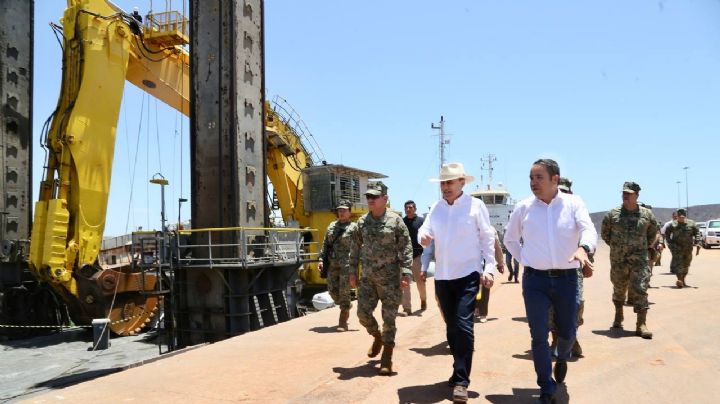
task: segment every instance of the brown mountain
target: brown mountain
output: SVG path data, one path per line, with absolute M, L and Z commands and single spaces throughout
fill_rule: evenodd
M 689 218 L 697 222 L 706 221 L 712 219 L 720 218 L 720 204 L 710 204 L 706 205 L 689 206 L 688 218 Z M 667 208 L 653 207 L 652 210 L 658 220 L 663 223 L 672 219 L 671 218 L 672 212 L 676 210 L 675 208 Z M 600 227 L 603 219 L 607 212 L 607 211 L 590 213 L 590 216 L 598 232 L 600 232 Z

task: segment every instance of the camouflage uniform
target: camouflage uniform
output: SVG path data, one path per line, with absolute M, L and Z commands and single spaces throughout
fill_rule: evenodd
M 358 317 L 360 322 L 367 330 L 369 334 L 374 335 L 379 332 L 379 326 L 373 314 L 379 299 L 382 303 L 382 314 L 383 322 L 382 339 L 383 345 L 393 347 L 396 331 L 395 321 L 402 294 L 400 286 L 401 276 L 405 274 L 411 275 L 412 256 L 413 252 L 409 232 L 401 217 L 395 213 L 386 210 L 380 218 L 374 218 L 371 213 L 364 214 L 357 222 L 358 230 L 356 234 L 350 256 L 350 265 L 357 265 L 358 259 L 362 262 L 362 274 L 359 282 L 358 297 Z
M 685 223 L 673 222 L 667 227 L 664 236 L 672 254 L 672 260 L 670 265 L 671 271 L 675 273 L 680 277 L 687 274 L 692 260 L 692 249 L 699 239 L 699 231 L 697 226 L 693 220 L 686 219 Z
M 628 286 L 632 288 L 634 299 L 634 312 L 648 309 L 647 291 L 650 274 L 648 258 L 648 249 L 655 240 L 657 233 L 657 222 L 651 210 L 640 206 L 635 211 L 629 211 L 620 206 L 611 210 L 602 221 L 601 238 L 610 246 L 611 280 L 613 284 L 613 301 L 623 303 Z
M 342 223 L 337 220 L 331 223 L 328 228 L 320 252 L 320 260 L 324 257 L 328 250 L 330 250 L 328 274 L 327 279 L 328 290 L 335 303 L 342 309 L 349 309 L 351 305 L 349 277 L 350 274 L 357 274 L 357 262 L 354 266 L 350 264 L 349 256 L 353 240 L 356 236 L 358 229 L 357 224 L 350 222 Z

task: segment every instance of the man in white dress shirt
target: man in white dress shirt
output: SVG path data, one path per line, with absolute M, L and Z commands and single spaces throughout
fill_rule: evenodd
M 582 267 L 585 278 L 592 276 L 593 266 L 587 255 L 596 249 L 597 234 L 584 202 L 578 196 L 558 192 L 560 170 L 557 163 L 550 159 L 540 159 L 533 163 L 530 173 L 530 186 L 534 196 L 526 199 L 517 204 L 510 218 L 504 240 L 505 246 L 514 257 L 518 257 L 524 267 L 523 280 L 523 296 L 531 335 L 533 359 L 538 384 L 541 388 L 540 403 L 553 403 L 557 384 L 564 382 L 567 371 L 567 360 L 575 339 L 577 314 L 579 304 L 577 268 Z M 553 371 L 548 340 L 548 312 L 550 307 L 554 308 L 558 339 L 558 359 Z
M 474 312 L 475 300 L 480 284 L 489 288 L 493 285 L 494 275 L 497 263 L 494 254 L 495 231 L 490 223 L 487 208 L 481 200 L 472 197 L 462 191 L 464 185 L 473 181 L 474 177 L 466 174 L 463 165 L 458 163 L 450 163 L 442 167 L 439 177 L 430 181 L 440 182 L 442 198 L 434 204 L 418 232 L 418 240 L 423 247 L 427 247 L 434 242 L 435 264 L 435 292 L 446 323 L 446 335 L 454 359 L 453 373 L 448 382 L 453 388 L 453 401 L 458 402 L 468 401 L 467 389 L 470 380 L 474 343 Z

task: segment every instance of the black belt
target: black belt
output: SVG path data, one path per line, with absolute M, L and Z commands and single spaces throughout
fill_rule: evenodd
M 569 269 L 559 269 L 539 270 L 525 265 L 524 269 L 529 273 L 547 277 L 563 277 L 572 274 L 576 273 L 577 269 L 573 268 Z

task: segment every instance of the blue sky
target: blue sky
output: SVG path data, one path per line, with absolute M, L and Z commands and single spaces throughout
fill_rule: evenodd
M 451 142 L 446 149 L 446 160 L 462 162 L 470 174 L 481 176 L 481 158 L 490 153 L 496 156 L 494 180 L 505 184 L 517 200 L 530 195 L 528 176 L 531 163 L 542 156 L 557 159 L 563 174 L 573 178 L 575 192 L 584 198 L 591 212 L 606 210 L 620 203 L 622 182 L 632 179 L 642 185 L 641 200 L 659 207 L 678 207 L 678 180 L 682 206 L 686 205 L 685 165 L 687 169 L 689 205 L 719 203 L 714 155 L 720 146 L 720 2 L 714 0 L 620 1 L 420 1 L 266 1 L 266 81 L 268 96 L 281 95 L 301 114 L 329 161 L 386 174 L 391 202 L 398 209 L 406 199 L 415 199 L 421 213 L 438 198 L 437 186 L 427 180 L 437 175 L 439 160 L 437 132 L 429 126 L 444 116 Z M 133 162 L 142 94 L 128 85 L 118 129 L 115 169 L 106 234 L 122 234 L 127 226 L 159 227 L 159 191 L 146 185 L 148 177 L 161 170 L 170 179 L 168 216 L 177 217 L 181 165 L 185 171 L 182 196 L 189 197 L 188 125 L 181 132 L 178 115 L 162 105 L 151 104 L 151 119 L 142 122 L 140 149 L 137 166 Z M 60 73 L 60 51 L 46 22 L 59 20 L 65 2 L 48 2 L 36 8 L 35 134 L 56 103 Z M 144 14 L 150 6 L 146 0 L 116 2 L 128 11 L 136 4 Z M 131 204 L 128 190 L 133 166 L 137 167 Z M 43 158 L 36 147 L 35 167 Z M 182 143 L 185 162 L 178 162 Z M 158 137 L 164 150 L 158 153 Z

